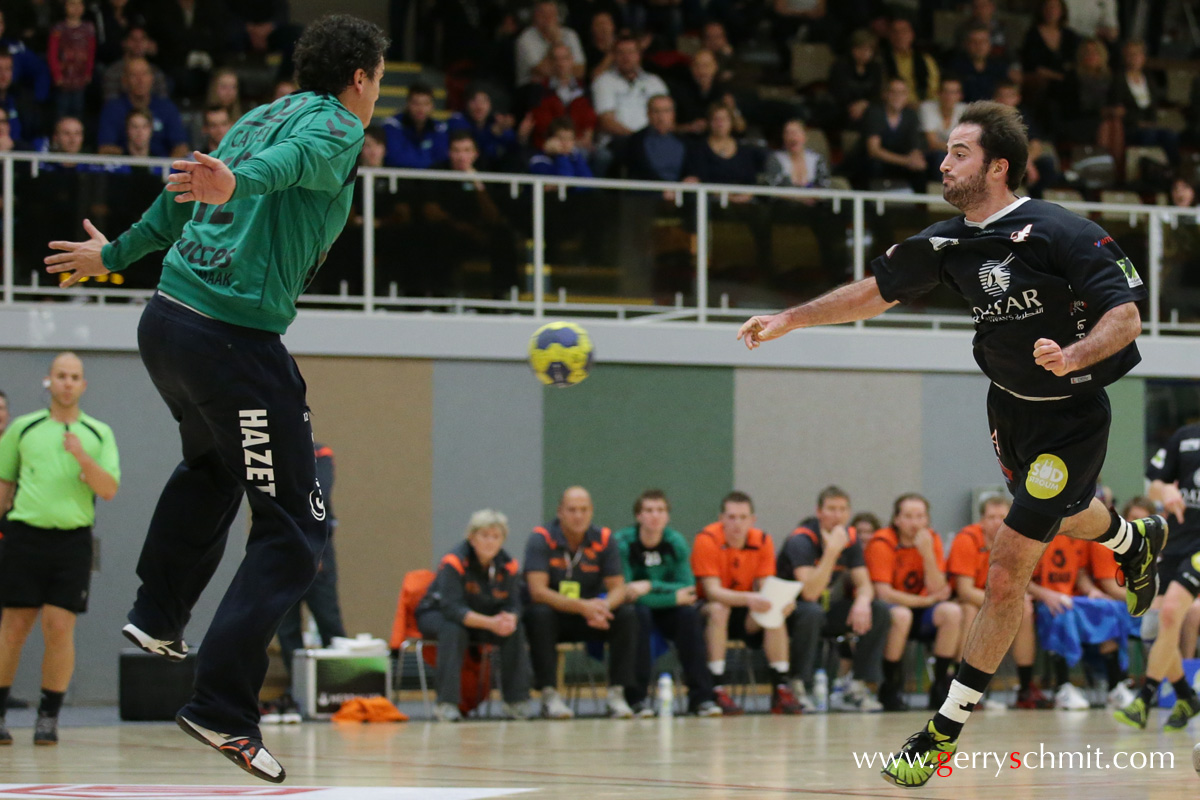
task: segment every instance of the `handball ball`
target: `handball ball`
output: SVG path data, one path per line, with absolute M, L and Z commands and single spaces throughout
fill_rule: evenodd
M 538 329 L 531 338 L 529 348 L 529 359 L 532 370 L 543 384 L 562 388 L 578 384 L 588 376 L 592 364 L 593 346 L 588 333 L 580 326 L 567 322 L 552 322 Z

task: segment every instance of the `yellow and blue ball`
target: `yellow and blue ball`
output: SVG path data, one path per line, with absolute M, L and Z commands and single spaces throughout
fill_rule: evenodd
M 567 322 L 553 322 L 539 328 L 531 338 L 529 348 L 529 359 L 532 370 L 541 382 L 547 385 L 562 388 L 578 384 L 588 376 L 594 354 L 592 342 L 588 334 L 581 326 Z

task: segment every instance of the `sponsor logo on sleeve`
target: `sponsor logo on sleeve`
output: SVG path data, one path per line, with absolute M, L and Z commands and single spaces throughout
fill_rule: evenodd
M 1118 266 L 1122 271 L 1130 288 L 1138 287 L 1143 285 L 1143 281 L 1129 258 L 1122 258 L 1116 262 Z
M 1158 469 L 1162 469 L 1165 465 L 1165 460 L 1166 452 L 1165 448 L 1160 448 L 1151 459 L 1151 465 Z

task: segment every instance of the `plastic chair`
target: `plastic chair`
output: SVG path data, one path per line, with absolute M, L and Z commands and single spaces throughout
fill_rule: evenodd
M 393 690 L 398 693 L 403 673 L 404 655 L 411 649 L 416 655 L 417 670 L 423 705 L 427 716 L 432 716 L 432 704 L 430 700 L 424 658 L 425 643 L 416 622 L 416 608 L 436 576 L 432 570 L 423 569 L 407 572 L 403 578 L 393 623 L 390 646 L 398 655 L 396 668 L 393 672 L 394 678 Z

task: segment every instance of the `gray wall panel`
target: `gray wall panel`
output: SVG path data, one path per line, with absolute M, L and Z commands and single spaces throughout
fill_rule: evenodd
M 433 475 L 433 556 L 435 561 L 461 539 L 471 512 L 488 506 L 504 512 L 510 519 L 511 534 L 506 549 L 517 558 L 523 558 L 525 539 L 534 525 L 541 523 L 543 454 L 542 394 L 546 391 L 524 364 L 436 361 L 434 371 Z
M 923 492 L 930 501 L 932 524 L 948 548 L 952 535 L 975 518 L 971 507 L 972 490 L 982 487 L 1002 487 L 1004 482 L 991 442 L 986 411 L 986 400 L 989 382 L 983 375 L 954 375 L 928 374 L 922 378 L 922 452 Z
M 892 499 L 899 493 L 922 488 L 921 429 L 921 377 L 911 374 L 804 370 L 738 369 L 735 375 L 734 440 L 735 484 L 754 498 L 760 525 L 778 540 L 790 533 L 797 522 L 813 512 L 817 492 L 833 482 L 851 494 L 853 509 L 887 517 Z
M 96 534 L 100 541 L 100 569 L 93 574 L 90 610 L 77 623 L 77 667 L 67 701 L 77 704 L 116 704 L 118 651 L 129 644 L 119 633 L 139 585 L 135 570 L 148 522 L 162 487 L 181 457 L 175 424 L 151 383 L 136 353 L 82 353 L 89 388 L 81 404 L 86 412 L 112 426 L 121 455 L 122 483 L 112 503 L 98 502 Z M 13 415 L 27 413 L 48 404 L 48 394 L 40 387 L 54 352 L 0 351 L 0 386 L 8 395 Z M 196 645 L 210 622 L 221 594 L 232 578 L 245 541 L 246 522 L 243 514 L 235 521 L 223 563 L 197 607 L 186 635 L 189 642 Z M 41 636 L 36 630 L 26 645 L 13 693 L 25 698 L 35 699 L 40 686 Z

